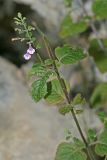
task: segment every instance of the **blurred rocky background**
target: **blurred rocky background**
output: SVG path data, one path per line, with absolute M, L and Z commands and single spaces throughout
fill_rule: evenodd
M 32 65 L 32 62 L 26 63 L 22 57 L 27 48 L 26 44 L 17 42 L 12 42 L 11 39 L 16 36 L 14 29 L 14 24 L 13 19 L 17 14 L 17 12 L 21 12 L 25 16 L 31 21 L 35 21 L 40 27 L 49 37 L 51 44 L 53 48 L 57 45 L 62 44 L 64 41 L 59 38 L 58 33 L 60 28 L 60 24 L 63 18 L 66 13 L 66 9 L 64 5 L 63 0 L 0 0 L 0 160 L 49 160 L 53 160 L 55 153 L 57 145 L 60 141 L 64 140 L 64 128 L 70 128 L 74 134 L 79 136 L 77 129 L 72 119 L 72 117 L 68 116 L 66 118 L 60 115 L 59 114 L 56 106 L 52 107 L 48 106 L 45 102 L 38 103 L 34 103 L 30 96 L 27 81 L 26 75 L 29 69 Z M 87 98 L 91 93 L 95 82 L 101 80 L 103 76 L 99 75 L 96 81 L 96 72 L 92 73 L 90 68 L 94 65 L 89 63 L 86 61 L 81 64 L 83 65 L 69 66 L 66 68 L 62 68 L 62 71 L 67 80 L 68 78 L 72 86 L 71 93 L 75 95 L 76 92 L 81 91 Z M 87 126 L 95 128 L 99 131 L 102 125 L 95 113 L 95 110 L 91 110 L 89 106 L 85 106 L 85 110 L 82 115 L 78 117 L 84 131 L 87 127 Z M 69 40 L 74 44 L 79 44 L 82 46 L 87 43 L 81 37 L 81 41 L 79 38 L 75 37 L 75 38 Z M 91 4 L 91 0 L 85 0 L 85 6 L 89 13 L 91 14 L 90 8 Z M 82 14 L 82 9 L 75 10 L 74 16 L 75 18 Z M 83 73 L 81 73 L 80 67 L 85 68 Z M 75 0 L 74 7 L 77 6 L 76 0 Z M 87 34 L 91 32 L 90 28 L 87 32 Z M 41 55 L 45 57 L 44 52 L 42 52 Z M 105 29 L 101 31 L 105 34 Z

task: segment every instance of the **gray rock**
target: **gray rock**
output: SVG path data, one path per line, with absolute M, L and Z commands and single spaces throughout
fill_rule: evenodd
M 63 0 L 53 0 L 55 1 L 51 0 L 14 0 L 15 2 L 20 3 L 24 3 L 26 5 L 30 5 L 32 9 L 38 13 L 42 18 L 44 18 L 46 26 L 48 27 L 46 28 L 51 28 L 52 30 L 52 28 L 56 29 L 56 25 L 58 27 L 60 25 L 61 19 L 63 16 L 65 12 L 65 8 L 63 2 Z
M 0 57 L 0 160 L 36 160 L 34 159 L 41 160 L 50 160 L 54 159 L 56 148 L 59 143 L 64 140 L 64 128 L 68 128 L 71 129 L 73 134 L 79 136 L 77 129 L 71 116 L 66 116 L 64 117 L 59 114 L 56 106 L 50 107 L 43 101 L 37 104 L 33 102 L 28 91 L 28 88 L 24 81 L 23 74 L 16 67 Z M 84 114 L 78 117 L 83 129 L 88 127 L 86 126 L 94 127 L 100 130 L 101 124 L 92 110 L 85 109 Z
M 64 5 L 64 0 L 12 0 L 18 3 L 24 3 L 26 5 L 32 6 L 30 7 L 39 14 L 45 21 L 46 26 L 49 30 L 50 27 L 50 29 L 54 28 L 53 32 L 56 31 L 58 31 L 59 28 L 62 20 L 63 19 L 65 14 L 67 14 L 67 9 Z M 74 21 L 77 19 L 78 19 L 84 14 L 83 11 L 83 10 L 80 4 L 81 4 L 81 0 L 74 0 L 73 3 L 72 10 L 72 14 Z M 93 1 L 89 0 L 85 3 L 85 6 L 84 6 L 89 14 L 89 15 L 92 14 L 91 7 L 92 2 Z

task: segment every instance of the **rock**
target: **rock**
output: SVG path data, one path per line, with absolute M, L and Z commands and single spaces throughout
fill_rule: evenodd
M 16 67 L 0 57 L 0 159 L 3 160 L 36 160 L 34 159 L 41 160 L 53 160 L 55 155 L 57 145 L 64 140 L 64 128 L 68 128 L 72 130 L 72 132 L 75 136 L 79 134 L 75 125 L 75 124 L 70 115 L 64 117 L 57 112 L 57 107 L 50 107 L 43 101 L 39 103 L 34 103 L 32 100 L 28 91 L 28 88 L 25 83 L 23 75 L 20 70 L 16 68 Z M 84 114 L 79 117 L 79 121 L 82 125 L 82 128 L 88 127 L 94 127 L 98 129 L 101 127 L 101 123 L 97 118 L 93 110 L 85 109 Z
M 59 26 L 61 21 L 61 19 L 63 16 L 65 12 L 65 8 L 63 2 L 63 0 L 48 0 L 50 1 L 46 0 L 14 0 L 15 2 L 20 3 L 24 3 L 26 5 L 30 5 L 32 9 L 38 13 L 42 18 L 44 18 L 46 26 L 48 27 L 46 28 L 51 28 L 52 30 L 53 26 L 55 30 L 57 25 L 58 26 Z
M 46 26 L 49 30 L 50 27 L 50 29 L 54 28 L 55 29 L 51 32 L 58 31 L 59 28 L 62 20 L 63 19 L 65 14 L 67 14 L 67 9 L 64 5 L 64 0 L 12 0 L 18 3 L 23 3 L 23 4 L 31 6 L 31 8 L 39 14 L 45 21 Z M 72 13 L 73 19 L 77 19 L 81 17 L 83 14 L 83 10 L 81 6 L 81 0 L 76 0 L 74 1 L 73 2 L 72 9 Z M 92 14 L 91 8 L 92 2 L 93 1 L 88 0 L 85 4 L 85 6 L 84 6 L 88 12 L 90 16 L 91 13 Z

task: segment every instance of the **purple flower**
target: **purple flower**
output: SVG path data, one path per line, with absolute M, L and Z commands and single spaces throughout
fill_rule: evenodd
M 26 53 L 25 55 L 24 53 L 24 58 L 25 60 L 29 60 L 31 57 L 32 56 L 28 53 Z
M 34 54 L 35 50 L 31 45 L 30 43 L 28 50 L 27 49 L 27 53 L 29 53 L 30 55 Z
M 29 44 L 29 48 L 27 50 L 26 54 L 23 55 L 25 56 L 23 56 L 25 60 L 29 60 L 31 57 L 31 55 L 33 55 L 35 51 L 35 49 L 30 45 L 32 44 Z

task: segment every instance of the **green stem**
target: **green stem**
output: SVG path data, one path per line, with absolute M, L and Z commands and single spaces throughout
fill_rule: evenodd
M 47 38 L 42 32 L 37 25 L 37 23 L 35 26 L 40 35 L 41 35 L 45 45 L 47 52 L 49 56 L 53 61 L 53 65 L 54 71 L 55 71 L 60 84 L 66 99 L 67 103 L 70 104 L 71 104 L 71 102 L 68 91 L 67 90 L 64 80 L 62 79 L 59 72 L 55 61 L 56 59 L 56 57 L 53 53 L 50 46 Z M 73 107 L 71 110 L 72 115 L 77 127 L 83 141 L 86 147 L 86 151 L 88 156 L 90 160 L 94 160 L 94 159 L 91 153 L 90 148 L 86 140 L 81 128 L 77 118 L 75 114 Z
M 38 60 L 42 63 L 40 64 L 44 64 L 44 63 L 40 55 L 37 53 Z
M 27 28 L 26 23 L 25 24 L 22 18 L 21 19 L 22 23 L 26 33 L 28 38 L 29 38 L 30 42 L 32 42 L 32 39 Z
M 69 104 L 71 104 L 71 102 L 68 91 L 67 90 L 66 86 L 64 81 L 61 77 L 55 62 L 56 57 L 55 56 L 52 52 L 52 51 L 47 40 L 47 38 L 43 37 L 43 38 L 45 45 L 46 48 L 50 58 L 53 60 L 53 66 L 56 73 L 58 79 L 62 88 L 64 94 L 67 102 Z M 93 160 L 94 159 L 91 153 L 90 148 L 86 140 L 81 128 L 77 118 L 75 114 L 73 107 L 71 110 L 72 115 L 77 127 L 83 141 L 86 147 L 86 151 L 88 156 L 90 160 Z
M 95 141 L 91 143 L 90 142 L 89 146 L 94 146 L 99 143 L 101 143 L 99 141 Z

